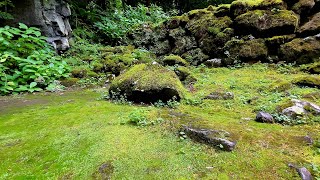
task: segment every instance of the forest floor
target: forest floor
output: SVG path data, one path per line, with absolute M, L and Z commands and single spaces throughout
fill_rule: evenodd
M 191 100 L 181 102 L 179 106 L 173 108 L 115 103 L 101 98 L 105 93 L 105 89 L 74 90 L 56 93 L 39 93 L 5 97 L 0 97 L 0 179 L 117 179 L 300 179 L 295 170 L 288 167 L 289 163 L 307 167 L 315 176 L 319 176 L 320 161 L 319 148 L 305 143 L 301 138 L 307 135 L 315 140 L 320 140 L 320 124 L 319 119 L 306 120 L 298 125 L 269 124 L 254 122 L 256 112 L 261 110 L 273 113 L 277 107 L 292 99 L 303 99 L 320 105 L 319 89 L 295 86 L 291 84 L 293 79 L 303 76 L 312 76 L 302 72 L 297 68 L 259 64 L 235 68 L 219 68 L 209 69 L 204 67 L 192 68 L 192 75 L 198 79 L 194 86 Z M 231 137 L 237 142 L 236 150 L 230 152 L 226 152 L 186 139 L 179 139 L 179 128 L 182 124 L 206 128 L 225 130 L 231 133 Z M 130 119 L 130 114 L 140 115 L 138 109 L 147 112 L 148 121 L 158 122 L 152 125 L 138 126 L 127 123 Z M 230 100 L 199 100 L 216 90 L 234 93 L 235 98 Z

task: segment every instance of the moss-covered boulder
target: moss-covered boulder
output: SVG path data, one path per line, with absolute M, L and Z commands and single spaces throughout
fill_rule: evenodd
M 236 31 L 240 34 L 251 34 L 257 37 L 267 37 L 279 35 L 291 34 L 295 33 L 297 27 L 299 23 L 299 16 L 292 11 L 284 10 L 275 11 L 263 10 L 253 10 L 255 11 L 250 11 L 235 18 L 235 23 Z
M 277 55 L 278 53 L 278 51 L 280 47 L 280 45 L 284 44 L 293 40 L 296 36 L 295 34 L 293 34 L 289 35 L 275 36 L 268 38 L 266 38 L 265 41 L 267 46 L 269 50 L 269 53 L 273 55 Z
M 297 38 L 291 41 L 280 46 L 280 58 L 284 61 L 290 63 L 305 64 L 313 62 L 315 58 L 319 58 L 320 52 L 320 40 L 319 40 L 315 37 L 308 37 L 306 38 Z
M 194 36 L 198 39 L 200 39 L 205 35 L 209 33 L 215 35 L 227 28 L 229 28 L 232 23 L 232 22 L 231 18 L 226 16 L 224 17 L 215 17 L 213 13 L 211 12 L 209 12 L 197 17 L 190 20 L 186 26 L 186 27 L 191 33 Z
M 141 64 L 133 67 L 126 72 L 115 79 L 110 86 L 109 92 L 112 98 L 119 98 L 123 97 L 130 101 L 140 103 L 153 103 L 159 101 L 166 102 L 170 100 L 176 100 L 178 101 L 185 96 L 184 95 L 185 90 L 183 86 L 177 76 L 174 72 L 169 70 L 158 64 L 149 65 L 145 64 Z
M 203 52 L 200 48 L 196 48 L 186 52 L 187 53 L 182 54 L 181 57 L 183 58 L 192 65 L 199 65 L 209 59 L 209 56 Z
M 199 41 L 199 47 L 207 54 L 212 57 L 217 57 L 223 54 L 223 48 L 227 41 L 228 42 L 232 38 L 234 34 L 234 30 L 231 28 L 227 28 L 221 31 L 218 31 L 214 33 L 209 33 L 202 37 Z
M 270 10 L 274 9 L 277 10 L 281 10 L 286 9 L 286 3 L 281 0 L 236 0 L 231 3 L 230 11 L 233 16 L 235 17 L 242 14 L 246 13 L 246 12 L 258 9 Z
M 180 57 L 181 56 L 170 54 L 172 55 L 166 56 L 164 57 L 162 61 L 162 64 L 165 65 L 171 66 L 178 65 L 183 66 L 187 66 L 190 64 L 187 61 Z
M 261 60 L 261 61 L 265 60 L 268 54 L 268 49 L 263 39 L 251 39 L 247 40 L 241 39 L 242 40 L 234 39 L 232 40 L 227 42 L 224 47 L 224 51 L 226 56 L 225 60 L 223 63 L 228 65 L 238 61 L 245 62 L 257 61 Z
M 319 33 L 320 33 L 320 12 L 311 17 L 309 21 L 301 26 L 298 30 L 299 35 L 302 36 L 306 36 L 315 35 Z
M 207 9 L 208 11 L 212 11 L 215 16 L 218 17 L 230 16 L 230 10 L 231 4 L 222 4 L 218 6 L 214 6 L 210 5 Z
M 305 77 L 300 77 L 293 80 L 293 83 L 299 86 L 309 87 L 314 88 L 320 88 L 320 77 L 316 76 L 303 76 Z
M 189 21 L 189 17 L 185 14 L 180 16 L 175 16 L 170 19 L 169 20 L 165 22 L 167 28 L 170 29 L 174 29 L 180 27 L 184 27 L 188 22 Z
M 303 15 L 309 12 L 315 5 L 315 1 L 313 0 L 299 0 L 299 1 L 295 3 L 291 9 L 298 14 Z
M 312 64 L 310 64 L 302 68 L 302 70 L 307 72 L 311 74 L 320 74 L 320 61 Z

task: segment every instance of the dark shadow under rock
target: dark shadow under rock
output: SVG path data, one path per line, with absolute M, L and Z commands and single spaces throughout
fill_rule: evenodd
M 228 132 L 219 130 L 204 129 L 200 129 L 192 128 L 187 126 L 183 126 L 183 132 L 191 139 L 197 142 L 206 144 L 210 146 L 221 150 L 228 151 L 233 151 L 236 145 L 236 142 L 231 141 L 227 139 L 226 138 L 230 135 Z

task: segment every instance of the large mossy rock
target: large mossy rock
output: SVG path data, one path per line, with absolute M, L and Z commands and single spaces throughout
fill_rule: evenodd
M 224 64 L 227 65 L 233 64 L 236 61 L 246 62 L 253 61 L 257 61 L 261 60 L 262 61 L 267 58 L 268 53 L 268 49 L 263 39 L 259 39 L 243 40 L 234 39 L 232 40 L 227 42 L 224 48 L 225 54 L 227 56 L 225 59 Z
M 235 21 L 237 29 L 236 29 L 239 34 L 251 34 L 258 37 L 268 37 L 278 35 L 293 34 L 296 30 L 299 23 L 299 16 L 292 11 L 284 10 L 275 11 L 263 10 L 253 10 L 255 11 L 250 11 L 237 17 L 236 17 Z
M 171 100 L 175 100 L 179 101 L 184 95 L 185 90 L 182 84 L 179 79 L 175 73 L 158 64 L 146 65 L 148 64 L 140 64 L 133 67 L 126 72 L 115 79 L 112 83 L 109 90 L 110 95 L 114 99 L 121 98 L 125 98 L 129 101 L 140 103 L 152 103 L 160 101 L 165 102 Z
M 319 58 L 320 52 L 320 40 L 315 37 L 309 37 L 305 38 L 297 38 L 291 41 L 280 46 L 280 59 L 289 63 L 305 64 L 310 63 L 314 61 L 314 59 Z
M 242 14 L 246 13 L 246 12 L 258 9 L 268 10 L 277 9 L 286 9 L 286 3 L 281 0 L 236 0 L 231 3 L 230 11 L 233 16 L 235 17 Z
M 310 18 L 310 20 L 299 28 L 298 32 L 300 36 L 306 36 L 315 35 L 319 33 L 320 33 L 320 12 L 316 14 Z
M 313 0 L 299 0 L 299 1 L 295 3 L 291 9 L 298 14 L 305 14 L 311 11 L 311 10 L 315 5 L 315 1 Z

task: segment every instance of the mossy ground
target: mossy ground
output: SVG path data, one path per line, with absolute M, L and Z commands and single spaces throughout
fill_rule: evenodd
M 194 89 L 188 99 L 175 109 L 115 104 L 110 102 L 97 99 L 102 96 L 101 92 L 84 90 L 59 94 L 41 94 L 12 97 L 1 97 L 0 126 L 0 179 L 91 179 L 99 171 L 99 167 L 104 163 L 112 164 L 112 179 L 257 179 L 299 179 L 298 173 L 288 167 L 288 163 L 292 163 L 310 168 L 309 164 L 320 165 L 320 156 L 316 152 L 316 148 L 305 144 L 297 137 L 309 135 L 316 140 L 320 138 L 320 123 L 312 123 L 307 125 L 285 126 L 278 124 L 262 124 L 249 119 L 254 119 L 256 110 L 275 111 L 277 105 L 281 104 L 292 98 L 305 99 L 305 95 L 318 92 L 320 89 L 293 86 L 283 91 L 276 92 L 271 88 L 273 83 L 281 80 L 290 82 L 295 79 L 307 75 L 296 68 L 284 66 L 275 66 L 259 64 L 237 68 L 222 68 L 210 69 L 203 67 L 191 68 L 191 72 L 198 80 L 194 85 Z M 231 133 L 231 137 L 238 142 L 234 152 L 223 152 L 186 140 L 179 140 L 177 128 L 182 124 L 187 124 L 198 126 L 226 130 Z M 162 123 L 151 126 L 139 127 L 127 123 L 129 114 L 137 109 L 143 109 L 148 111 L 150 121 L 159 118 L 165 119 Z M 235 100 L 204 100 L 201 104 L 199 99 L 216 90 L 232 91 L 235 95 Z M 305 100 L 320 104 L 319 97 Z M 34 102 L 26 106 L 19 106 L 17 102 Z M 319 176 L 319 172 L 312 173 Z

